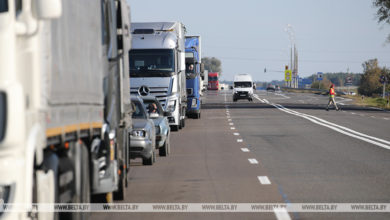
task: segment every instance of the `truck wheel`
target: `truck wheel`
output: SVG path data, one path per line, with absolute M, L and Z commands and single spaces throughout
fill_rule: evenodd
M 119 176 L 118 185 L 118 190 L 114 192 L 114 200 L 124 200 L 125 194 L 125 178 L 126 170 L 122 164 L 121 167 L 121 171 Z
M 171 131 L 178 131 L 179 129 L 179 125 L 171 125 L 170 128 L 171 126 Z
M 233 97 L 233 102 L 236 102 L 238 100 L 234 98 Z
M 200 119 L 201 115 L 200 113 L 196 113 L 195 115 L 194 113 L 194 118 L 196 119 Z
M 86 147 L 83 143 L 74 144 L 75 148 L 74 150 L 75 154 L 75 180 L 76 178 L 75 184 L 81 184 L 75 187 L 76 189 L 76 194 L 72 202 L 75 203 L 90 203 L 90 183 L 89 156 L 88 151 Z M 85 212 L 71 212 L 69 218 L 65 216 L 65 219 L 89 219 L 91 213 Z M 77 181 L 78 178 L 81 181 Z M 77 189 L 79 189 L 79 192 L 77 192 Z

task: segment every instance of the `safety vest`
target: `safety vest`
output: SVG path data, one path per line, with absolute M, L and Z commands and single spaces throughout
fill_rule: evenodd
M 334 97 L 335 93 L 334 88 L 330 88 L 329 95 L 332 97 Z

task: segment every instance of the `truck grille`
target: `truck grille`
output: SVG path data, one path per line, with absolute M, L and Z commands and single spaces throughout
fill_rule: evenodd
M 166 98 L 168 95 L 169 90 L 168 87 L 149 87 L 150 90 L 149 95 L 154 96 L 158 99 L 163 108 L 165 109 Z M 138 88 L 131 88 L 130 91 L 131 95 L 139 95 L 138 93 L 138 89 L 140 88 L 136 87 Z

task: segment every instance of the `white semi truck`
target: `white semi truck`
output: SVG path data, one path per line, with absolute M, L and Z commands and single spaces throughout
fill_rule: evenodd
M 151 95 L 156 97 L 162 105 L 165 111 L 172 112 L 172 116 L 168 117 L 172 130 L 177 130 L 184 127 L 187 104 L 185 65 L 185 28 L 183 24 L 179 22 L 152 22 L 148 23 L 132 23 L 131 29 L 133 34 L 132 39 L 132 48 L 130 54 L 131 93 L 141 95 Z
M 117 199 L 123 197 L 123 187 L 125 183 L 128 158 L 127 149 L 132 110 L 129 95 L 129 71 L 127 54 L 130 48 L 130 26 L 129 9 L 125 0 L 104 0 L 100 1 L 58 0 L 0 0 L 0 202 L 5 203 L 21 204 L 42 203 L 89 203 L 92 194 L 99 198 L 108 198 L 115 191 Z M 29 212 L 4 212 L 0 212 L 0 219 L 70 219 L 86 217 L 87 213 L 63 213 L 43 212 L 36 214 Z

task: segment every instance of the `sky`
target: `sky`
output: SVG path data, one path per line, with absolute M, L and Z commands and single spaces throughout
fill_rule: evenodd
M 372 4 L 372 0 L 285 0 L 281 1 L 267 0 L 245 0 L 237 1 L 215 0 L 198 0 L 194 1 L 182 0 L 127 0 L 131 8 L 131 18 L 133 22 L 170 21 L 181 21 L 186 27 L 188 35 L 202 35 L 202 57 L 216 57 L 222 61 L 222 80 L 233 80 L 233 75 L 244 73 L 251 74 L 255 81 L 284 80 L 284 66 L 290 63 L 290 47 L 295 44 L 298 54 L 298 75 L 304 77 L 320 72 L 340 72 L 363 73 L 362 63 L 367 60 L 377 58 L 380 66 L 390 67 L 390 43 L 386 43 L 386 38 L 390 31 L 390 25 L 377 23 L 376 10 Z M 289 25 L 292 32 L 285 31 Z M 267 72 L 263 73 L 266 67 Z

